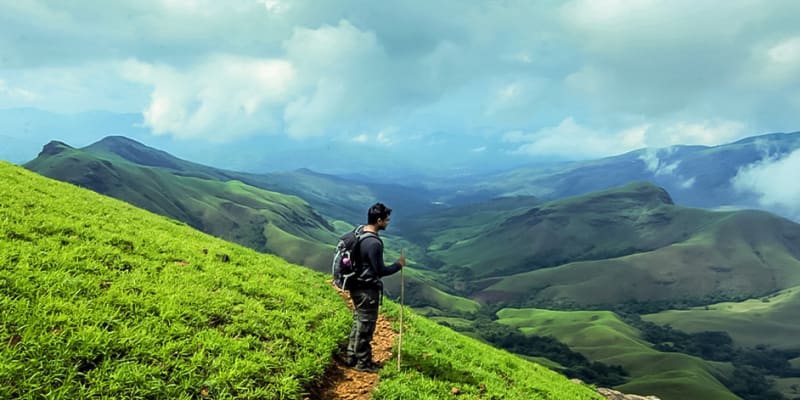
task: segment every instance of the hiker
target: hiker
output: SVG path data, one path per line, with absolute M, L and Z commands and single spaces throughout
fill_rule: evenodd
M 346 364 L 361 372 L 377 372 L 382 366 L 373 361 L 371 342 L 375 330 L 379 306 L 382 298 L 383 284 L 380 278 L 396 273 L 406 265 L 405 257 L 402 253 L 400 258 L 389 266 L 385 266 L 383 258 L 383 243 L 379 236 L 379 232 L 386 229 L 390 222 L 390 215 L 392 210 L 381 203 L 377 203 L 369 208 L 367 225 L 363 226 L 363 232 L 357 252 L 359 266 L 357 275 L 348 287 L 354 305 L 353 324 L 348 343 Z

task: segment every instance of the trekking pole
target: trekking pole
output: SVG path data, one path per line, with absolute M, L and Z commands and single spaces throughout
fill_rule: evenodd
M 401 369 L 402 339 L 403 335 L 403 319 L 404 297 L 404 271 L 405 265 L 401 269 L 400 301 L 401 305 L 400 312 L 400 323 L 398 345 L 398 352 L 397 363 L 398 373 Z M 404 249 L 401 249 L 401 257 L 405 256 L 404 255 Z

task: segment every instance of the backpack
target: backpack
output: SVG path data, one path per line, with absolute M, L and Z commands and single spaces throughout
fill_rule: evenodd
M 349 290 L 348 281 L 355 278 L 361 271 L 361 263 L 356 259 L 358 256 L 358 248 L 361 240 L 369 236 L 377 236 L 371 232 L 363 232 L 363 225 L 343 235 L 339 239 L 334 256 L 332 264 L 332 272 L 333 282 L 335 286 L 343 290 Z

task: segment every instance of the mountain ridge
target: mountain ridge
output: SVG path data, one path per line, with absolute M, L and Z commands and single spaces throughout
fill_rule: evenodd
M 103 146 L 77 149 L 51 141 L 37 159 L 25 164 L 27 168 L 48 176 L 128 201 L 145 209 L 180 220 L 194 227 L 223 238 L 263 251 L 276 253 L 293 262 L 304 264 L 323 271 L 329 267 L 327 257 L 337 236 L 332 226 L 310 206 L 299 198 L 250 186 L 238 181 L 215 169 L 176 159 L 166 153 L 155 153 L 158 157 L 143 157 L 151 164 L 170 165 L 170 168 L 136 164 Z M 139 160 L 152 150 L 133 141 L 125 140 L 122 155 Z M 111 139 L 102 145 L 118 145 L 121 139 Z

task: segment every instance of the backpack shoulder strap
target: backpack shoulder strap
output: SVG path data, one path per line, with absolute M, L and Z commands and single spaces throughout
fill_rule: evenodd
M 369 237 L 374 237 L 379 240 L 382 245 L 382 241 L 378 235 L 372 232 L 368 232 L 360 231 L 356 233 L 356 238 L 358 243 L 359 243 L 363 240 Z

